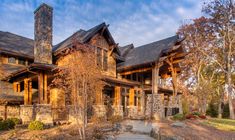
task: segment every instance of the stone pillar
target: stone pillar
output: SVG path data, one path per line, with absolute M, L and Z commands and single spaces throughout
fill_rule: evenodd
M 114 103 L 112 107 L 113 109 L 113 113 L 111 113 L 115 116 L 123 116 L 123 106 L 121 104 L 121 87 L 119 86 L 115 86 L 115 94 L 114 92 L 115 96 L 114 99 Z
M 99 117 L 105 117 L 106 119 L 106 108 L 103 102 L 102 95 L 103 94 L 102 91 L 101 89 L 101 91 L 97 91 L 96 96 L 96 103 L 97 104 L 93 105 L 93 110 L 94 116 Z
M 52 112 L 51 105 L 49 104 L 37 104 L 36 107 L 36 116 L 35 120 L 40 121 L 47 125 L 51 125 L 52 127 L 53 123 Z
M 164 95 L 162 94 L 154 94 L 153 98 L 151 94 L 148 94 L 147 96 L 146 109 L 145 114 L 147 118 L 148 116 L 148 119 L 151 115 L 151 106 L 153 106 L 153 111 L 152 109 L 153 116 L 155 120 L 160 120 L 158 119 L 164 118 Z M 153 99 L 153 104 L 152 101 L 152 97 Z
M 20 108 L 20 117 L 22 121 L 23 124 L 27 124 L 34 120 L 35 118 L 35 113 L 33 105 L 21 105 Z

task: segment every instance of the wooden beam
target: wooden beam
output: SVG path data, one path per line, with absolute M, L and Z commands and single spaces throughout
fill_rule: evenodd
M 47 89 L 47 74 L 43 73 L 43 99 L 45 104 L 48 104 L 48 95 L 47 92 L 48 94 Z
M 28 88 L 29 90 L 28 79 L 25 79 L 24 82 L 24 105 L 28 105 L 29 104 L 28 100 L 29 96 L 28 98 L 29 93 L 27 92 L 29 92 Z
M 134 88 L 130 88 L 129 93 L 129 106 L 134 106 L 134 94 L 135 96 L 134 92 Z
M 133 73 L 137 73 L 144 72 L 151 70 L 153 68 L 141 68 L 143 69 L 139 69 L 125 72 L 122 72 L 119 74 L 124 75 L 128 75 Z
M 115 86 L 115 91 L 114 104 L 115 105 L 117 106 L 121 104 L 121 87 L 119 86 Z

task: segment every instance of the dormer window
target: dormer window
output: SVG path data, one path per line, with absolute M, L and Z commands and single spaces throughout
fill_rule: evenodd
M 8 63 L 15 64 L 16 64 L 16 58 L 12 57 L 9 57 L 8 59 Z

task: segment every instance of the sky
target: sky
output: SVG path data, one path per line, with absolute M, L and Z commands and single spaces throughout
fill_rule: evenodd
M 122 46 L 133 43 L 136 47 L 175 35 L 178 28 L 183 24 L 193 19 L 201 16 L 202 1 L 198 0 L 0 0 L 0 30 L 10 32 L 33 39 L 34 37 L 34 11 L 40 4 L 45 3 L 53 7 L 53 44 L 56 44 L 62 41 L 78 30 L 83 29 L 87 30 L 103 22 L 109 25 L 109 29 L 116 43 Z

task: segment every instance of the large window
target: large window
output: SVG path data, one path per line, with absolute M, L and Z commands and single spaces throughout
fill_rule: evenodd
M 101 70 L 107 71 L 108 69 L 108 51 L 100 48 L 98 46 L 97 49 L 96 53 L 97 59 L 96 57 L 97 60 L 96 61 L 98 66 L 99 66 L 103 69 Z
M 16 64 L 16 58 L 12 57 L 9 57 L 8 59 L 8 63 Z
M 102 66 L 102 49 L 98 47 L 97 48 L 97 55 L 96 53 L 97 57 L 97 64 L 98 66 Z
M 107 71 L 108 67 L 108 53 L 105 49 L 103 52 L 103 70 L 106 71 Z

